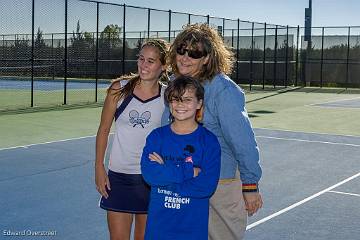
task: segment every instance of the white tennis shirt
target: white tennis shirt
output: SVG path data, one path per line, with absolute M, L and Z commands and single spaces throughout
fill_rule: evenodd
M 128 105 L 115 122 L 115 136 L 112 144 L 108 168 L 112 171 L 130 174 L 141 174 L 141 169 L 140 164 L 141 156 L 147 135 L 154 129 L 161 126 L 161 117 L 165 108 L 164 99 L 164 94 L 165 86 L 160 86 L 160 94 L 145 101 L 143 101 L 134 95 Z M 119 107 L 123 101 L 121 99 L 117 105 Z

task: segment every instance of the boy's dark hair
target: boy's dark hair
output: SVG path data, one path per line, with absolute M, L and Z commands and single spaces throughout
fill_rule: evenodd
M 195 91 L 195 95 L 198 100 L 203 100 L 204 98 L 204 89 L 201 83 L 197 80 L 191 77 L 181 75 L 172 81 L 169 82 L 168 86 L 165 91 L 164 95 L 165 101 L 168 105 L 174 98 L 177 99 L 181 99 L 187 89 L 192 89 Z

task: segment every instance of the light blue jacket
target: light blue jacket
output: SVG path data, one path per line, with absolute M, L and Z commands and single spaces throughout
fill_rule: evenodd
M 243 90 L 225 74 L 218 74 L 210 81 L 205 81 L 204 85 L 205 91 L 205 107 L 203 123 L 206 128 L 216 135 L 221 146 L 221 166 L 220 179 L 235 179 L 237 167 L 239 170 L 241 179 L 243 184 L 257 184 L 261 178 L 262 172 L 259 162 L 259 150 L 256 142 L 255 137 L 245 106 L 245 96 Z M 162 118 L 162 125 L 169 124 L 169 110 L 167 107 Z

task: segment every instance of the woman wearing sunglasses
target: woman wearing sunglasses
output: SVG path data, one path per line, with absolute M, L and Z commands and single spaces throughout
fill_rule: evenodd
M 226 75 L 231 73 L 234 61 L 233 55 L 225 46 L 217 31 L 211 28 L 206 24 L 194 24 L 186 26 L 182 32 L 176 37 L 169 51 L 169 61 L 175 76 L 184 75 L 194 77 L 203 84 L 205 91 L 203 125 L 217 136 L 221 146 L 221 172 L 217 190 L 210 200 L 209 239 L 216 240 L 238 240 L 243 238 L 247 221 L 247 215 L 252 216 L 262 205 L 262 199 L 257 187 L 262 173 L 259 163 L 259 152 L 252 127 L 245 106 L 245 98 L 243 90 Z M 163 115 L 163 124 L 167 123 L 169 115 L 167 110 Z M 240 174 L 240 181 L 238 171 Z

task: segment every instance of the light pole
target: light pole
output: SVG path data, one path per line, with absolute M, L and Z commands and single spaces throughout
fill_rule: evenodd
M 309 7 L 307 8 L 305 8 L 305 22 L 304 37 L 304 41 L 308 42 L 307 43 L 307 46 L 305 51 L 302 57 L 302 62 L 303 64 L 302 71 L 303 83 L 305 87 L 306 85 L 306 66 L 308 58 L 309 54 L 310 55 L 312 43 L 311 41 L 311 37 L 312 17 L 312 0 L 309 0 Z
M 305 39 L 303 40 L 310 42 L 311 44 L 311 36 L 312 18 L 312 0 L 309 0 L 309 7 L 307 8 L 305 8 Z

